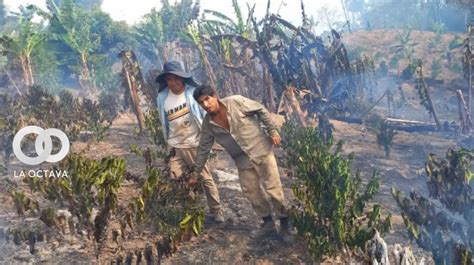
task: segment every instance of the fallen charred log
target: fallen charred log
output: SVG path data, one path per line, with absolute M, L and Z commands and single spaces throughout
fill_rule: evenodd
M 391 118 L 387 118 L 383 121 L 387 124 L 387 128 L 392 129 L 409 132 L 435 131 L 438 131 L 437 127 L 435 123 L 431 123 L 409 120 L 397 119 Z M 332 119 L 348 123 L 357 124 L 362 124 L 364 123 L 363 119 L 355 117 L 339 116 L 335 116 L 330 119 Z M 447 129 L 443 128 L 445 130 Z
M 410 132 L 432 131 L 438 131 L 438 126 L 434 123 L 430 123 L 417 121 L 409 120 L 397 119 L 391 118 L 387 118 L 386 117 L 385 122 L 387 125 L 387 127 L 392 129 Z
M 348 123 L 359 124 L 363 124 L 363 120 L 360 118 L 355 117 L 339 116 L 337 115 L 331 118 L 332 119 Z
M 409 132 L 426 131 L 437 131 L 436 123 L 429 123 L 417 121 L 389 118 L 387 118 L 383 121 L 387 124 L 388 128 L 405 131 Z M 364 123 L 363 119 L 356 117 L 339 116 L 335 116 L 330 119 L 332 119 L 348 123 L 357 124 L 362 124 Z

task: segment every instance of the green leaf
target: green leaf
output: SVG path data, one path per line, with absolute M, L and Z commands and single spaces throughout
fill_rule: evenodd
M 192 215 L 188 213 L 186 213 L 185 217 L 181 220 L 179 224 L 181 226 L 179 227 L 183 229 L 187 226 L 188 222 L 192 219 Z

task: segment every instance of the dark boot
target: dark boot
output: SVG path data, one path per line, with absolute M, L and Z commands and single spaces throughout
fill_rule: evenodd
M 288 243 L 293 243 L 295 239 L 295 238 L 289 224 L 287 216 L 282 218 L 280 218 L 280 227 L 279 234 L 283 242 Z
M 221 210 L 219 210 L 217 211 L 213 213 L 212 212 L 212 217 L 215 223 L 224 223 L 225 221 L 225 217 L 224 219 L 223 211 Z
M 252 231 L 250 234 L 250 238 L 256 239 L 259 238 L 265 237 L 273 234 L 277 234 L 275 223 L 271 216 L 269 216 L 263 218 L 264 222 L 263 223 L 258 230 Z

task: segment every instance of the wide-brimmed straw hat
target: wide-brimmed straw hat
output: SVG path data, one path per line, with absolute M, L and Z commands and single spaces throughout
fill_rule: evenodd
M 156 81 L 160 84 L 159 88 L 159 92 L 160 91 L 166 87 L 166 83 L 165 78 L 167 74 L 173 74 L 180 77 L 184 79 L 184 82 L 190 85 L 197 87 L 198 85 L 193 79 L 192 74 L 184 71 L 180 63 L 176 61 L 167 61 L 163 66 L 163 72 L 157 76 Z

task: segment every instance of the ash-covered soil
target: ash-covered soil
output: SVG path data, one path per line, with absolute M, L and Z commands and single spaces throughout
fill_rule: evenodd
M 217 159 L 213 160 L 213 169 L 231 174 L 223 177 L 221 173 L 215 174 L 216 179 L 225 211 L 226 224 L 216 224 L 206 220 L 203 232 L 200 236 L 182 244 L 174 255 L 165 259 L 163 264 L 311 264 L 311 259 L 308 254 L 303 240 L 299 237 L 294 245 L 286 245 L 277 238 L 268 238 L 261 240 L 250 239 L 248 235 L 253 229 L 257 229 L 260 222 L 241 192 L 234 164 L 224 151 L 217 149 Z M 399 132 L 395 139 L 390 159 L 385 158 L 384 152 L 377 147 L 374 135 L 365 126 L 332 121 L 335 127 L 335 138 L 345 140 L 344 153 L 356 153 L 352 168 L 362 170 L 364 179 L 368 179 L 374 170 L 378 171 L 382 180 L 380 193 L 375 200 L 383 205 L 384 213 L 392 212 L 393 231 L 385 238 L 390 245 L 396 243 L 412 246 L 418 259 L 424 256 L 429 265 L 429 254 L 419 249 L 415 244 L 411 244 L 398 208 L 390 194 L 391 187 L 395 186 L 405 192 L 416 189 L 426 193 L 424 182 L 424 162 L 429 152 L 442 156 L 448 149 L 456 144 L 456 140 L 445 133 L 409 133 Z M 98 260 L 94 241 L 84 236 L 63 235 L 57 232 L 47 232 L 48 242 L 36 243 L 37 251 L 33 256 L 29 252 L 27 244 L 17 245 L 0 240 L 0 263 L 5 264 L 109 264 L 120 255 L 124 257 L 131 251 L 144 248 L 148 244 L 153 244 L 158 238 L 151 229 L 143 228 L 143 232 L 125 240 L 114 242 L 110 239 L 111 228 L 118 226 L 118 220 L 113 217 L 109 224 L 108 235 L 109 240 L 105 243 Z M 89 144 L 78 142 L 73 144 L 73 151 L 83 153 L 92 158 L 114 155 L 124 156 L 128 162 L 128 170 L 139 175 L 143 174 L 144 162 L 130 152 L 129 144 L 133 143 L 143 146 L 148 145 L 146 140 L 134 134 L 135 123 L 132 114 L 121 115 L 107 134 L 106 139 L 102 142 Z M 20 168 L 16 161 L 12 161 L 9 174 L 2 177 L 0 184 L 1 194 L 0 222 L 2 227 L 15 227 L 24 226 L 45 228 L 41 221 L 33 217 L 20 218 L 16 213 L 12 199 L 6 193 L 7 189 L 17 185 L 28 192 L 24 184 L 11 176 L 11 170 Z M 119 200 L 122 205 L 139 192 L 136 183 L 125 181 Z M 293 201 L 290 186 L 294 180 L 286 176 L 285 169 L 281 168 L 283 182 L 288 200 Z M 325 263 L 333 263 L 335 259 L 328 259 Z
M 415 189 L 426 195 L 424 164 L 429 153 L 443 157 L 449 148 L 460 145 L 470 148 L 474 147 L 474 139 L 451 132 L 422 132 L 416 133 L 396 132 L 390 158 L 385 158 L 384 151 L 377 146 L 375 136 L 366 126 L 333 121 L 334 128 L 335 140 L 344 140 L 344 153 L 356 153 L 352 168 L 361 170 L 364 180 L 368 180 L 372 175 L 373 170 L 377 170 L 381 178 L 381 188 L 375 202 L 382 204 L 383 214 L 392 213 L 393 231 L 384 237 L 389 245 L 398 244 L 411 246 L 417 259 L 425 258 L 425 264 L 433 264 L 430 254 L 411 243 L 399 210 L 389 191 L 394 186 L 406 193 Z M 237 178 L 219 178 L 217 173 L 216 179 L 225 211 L 226 224 L 217 225 L 207 221 L 201 235 L 181 244 L 174 255 L 165 259 L 163 264 L 312 264 L 303 240 L 299 237 L 294 245 L 286 245 L 277 238 L 258 240 L 250 239 L 248 235 L 260 222 L 254 213 L 249 202 L 243 197 Z M 16 214 L 13 199 L 6 193 L 16 186 L 28 192 L 26 185 L 14 176 L 13 172 L 24 168 L 14 158 L 9 165 L 7 174 L 0 177 L 0 227 L 5 228 L 29 227 L 46 231 L 46 240 L 36 244 L 37 251 L 32 256 L 26 243 L 19 245 L 0 239 L 0 264 L 111 264 L 119 256 L 125 257 L 127 253 L 142 250 L 149 244 L 153 245 L 159 237 L 152 229 L 145 227 L 140 228 L 141 233 L 136 233 L 124 240 L 112 241 L 111 230 L 119 226 L 117 218 L 113 216 L 109 223 L 108 238 L 98 256 L 93 238 L 85 236 L 72 236 L 66 231 L 65 235 L 55 231 L 49 231 L 37 217 L 28 216 L 21 218 Z M 375 100 L 382 96 L 388 88 L 392 91 L 396 108 L 389 112 L 386 98 L 373 107 L 372 112 L 384 116 L 428 122 L 433 121 L 424 107 L 420 105 L 413 80 L 402 80 L 400 74 L 407 62 L 402 58 L 398 60 L 398 66 L 389 63 L 395 57 L 392 47 L 397 44 L 397 31 L 377 31 L 359 32 L 344 36 L 343 42 L 347 45 L 350 52 L 366 53 L 374 57 L 377 66 L 382 60 L 388 64 L 388 74 L 379 78 L 377 90 L 372 92 Z M 454 91 L 463 88 L 464 84 L 459 68 L 461 49 L 452 50 L 448 57 L 446 48 L 456 35 L 444 34 L 439 41 L 430 41 L 437 36 L 429 32 L 413 32 L 411 41 L 416 57 L 424 60 L 430 89 L 435 107 L 442 121 L 457 121 L 457 103 Z M 131 152 L 130 145 L 135 144 L 140 147 L 150 146 L 146 138 L 134 134 L 136 123 L 133 114 L 123 114 L 116 120 L 103 141 L 73 142 L 72 152 L 82 153 L 88 157 L 96 159 L 110 155 L 123 156 L 127 161 L 127 170 L 138 176 L 144 176 L 145 162 Z M 224 151 L 216 150 L 217 158 L 213 162 L 213 169 L 236 175 L 236 167 Z M 126 180 L 119 196 L 119 204 L 126 205 L 139 191 L 138 184 Z M 290 187 L 294 179 L 289 178 L 282 166 L 281 171 L 286 195 L 291 204 L 293 198 Z M 326 264 L 343 263 L 339 257 L 325 259 Z M 440 67 L 438 75 L 431 77 L 434 64 Z

